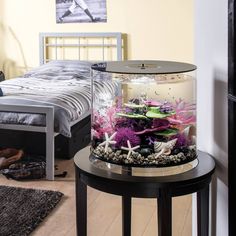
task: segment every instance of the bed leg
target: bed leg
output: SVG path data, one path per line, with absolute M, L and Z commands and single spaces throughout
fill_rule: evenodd
M 46 117 L 46 126 L 47 130 L 46 135 L 46 179 L 50 180 L 54 180 L 54 109 L 52 108 L 47 112 Z

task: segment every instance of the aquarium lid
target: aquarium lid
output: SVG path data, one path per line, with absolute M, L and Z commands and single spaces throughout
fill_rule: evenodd
M 197 67 L 195 65 L 187 63 L 171 61 L 146 60 L 130 60 L 126 61 L 119 61 L 105 62 L 93 64 L 91 67 L 94 70 L 105 72 L 115 73 L 126 74 L 174 74 L 179 73 L 188 72 L 196 70 Z

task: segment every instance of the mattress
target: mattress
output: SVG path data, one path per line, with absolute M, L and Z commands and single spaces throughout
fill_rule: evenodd
M 71 137 L 70 127 L 72 122 L 80 119 L 80 117 L 90 113 L 91 105 L 91 85 L 90 72 L 91 62 L 81 61 L 53 61 L 48 63 L 27 72 L 24 76 L 1 82 L 0 86 L 3 96 L 0 97 L 0 104 L 12 105 L 25 105 L 54 106 L 54 131 L 59 133 L 67 137 Z M 0 123 L 5 124 L 15 124 L 39 126 L 45 126 L 46 122 L 46 116 L 41 114 L 17 113 L 13 111 L 11 112 L 0 112 Z M 116 85 L 97 81 L 96 86 L 98 86 L 102 94 L 114 94 L 116 89 Z

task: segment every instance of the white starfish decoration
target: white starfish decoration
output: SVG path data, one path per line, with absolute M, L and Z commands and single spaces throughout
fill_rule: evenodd
M 105 141 L 98 145 L 101 146 L 105 146 L 105 153 L 107 153 L 108 147 L 110 144 L 114 144 L 117 142 L 112 139 L 115 137 L 115 136 L 117 132 L 114 133 L 109 137 L 107 133 L 105 131 Z
M 134 151 L 135 150 L 139 148 L 140 146 L 139 145 L 134 147 L 131 147 L 130 141 L 128 139 L 127 142 L 128 147 L 123 147 L 122 145 L 121 149 L 124 150 L 128 151 L 128 152 L 127 158 L 131 157 L 130 156 Z

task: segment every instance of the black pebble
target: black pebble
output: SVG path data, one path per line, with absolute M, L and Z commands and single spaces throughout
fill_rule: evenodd
M 187 154 L 189 151 L 187 147 L 181 147 L 181 152 L 184 152 L 182 153 Z
M 178 148 L 174 148 L 176 149 L 172 150 L 171 154 L 174 155 L 178 154 L 178 153 L 182 151 Z
M 151 154 L 152 152 L 150 148 L 143 148 L 140 150 L 140 154 L 146 157 L 147 156 Z

